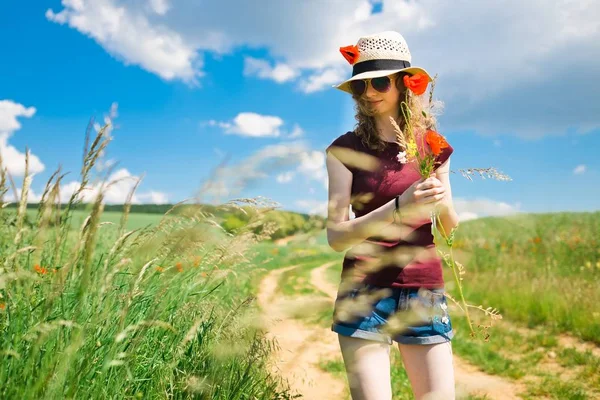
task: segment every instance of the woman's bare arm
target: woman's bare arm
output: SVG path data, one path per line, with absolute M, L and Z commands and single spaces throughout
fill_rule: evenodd
M 450 172 L 450 157 L 436 170 L 436 177 L 442 184 L 445 189 L 445 194 L 443 199 L 440 204 L 440 213 L 439 217 L 442 231 L 446 236 L 450 234 L 451 230 L 459 224 L 459 218 L 454 208 L 451 188 L 449 170 Z
M 337 252 L 341 252 L 359 243 L 372 236 L 380 234 L 393 223 L 393 212 L 395 205 L 394 199 L 364 216 L 349 220 L 349 208 L 351 196 L 352 176 L 351 171 L 333 155 L 327 152 L 326 164 L 328 173 L 329 183 L 327 229 L 327 238 L 330 247 Z

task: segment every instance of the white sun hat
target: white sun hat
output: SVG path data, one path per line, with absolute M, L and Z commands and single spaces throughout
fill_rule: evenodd
M 432 80 L 431 76 L 423 68 L 411 66 L 411 55 L 407 44 L 404 38 L 400 33 L 393 31 L 385 31 L 376 34 L 360 37 L 356 45 L 346 46 L 339 49 L 346 60 L 353 66 L 352 77 L 345 81 L 332 87 L 343 91 L 352 94 L 348 83 L 353 80 L 364 79 L 385 76 L 404 71 L 412 75 L 418 73 L 426 75 L 431 82 Z

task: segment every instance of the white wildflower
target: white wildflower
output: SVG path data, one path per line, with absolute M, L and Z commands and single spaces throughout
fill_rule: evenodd
M 400 151 L 397 156 L 398 162 L 403 163 L 407 163 L 407 155 L 406 151 Z

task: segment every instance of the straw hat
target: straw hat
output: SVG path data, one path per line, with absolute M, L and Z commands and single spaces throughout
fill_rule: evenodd
M 400 33 L 393 31 L 385 31 L 376 34 L 360 37 L 356 45 L 340 47 L 340 51 L 346 60 L 353 66 L 352 77 L 342 83 L 331 86 L 348 93 L 352 94 L 350 89 L 348 83 L 353 80 L 378 77 L 390 75 L 397 72 L 405 71 L 412 75 L 418 73 L 426 75 L 431 82 L 432 80 L 431 76 L 423 68 L 411 66 L 411 55 L 407 44 L 404 38 Z

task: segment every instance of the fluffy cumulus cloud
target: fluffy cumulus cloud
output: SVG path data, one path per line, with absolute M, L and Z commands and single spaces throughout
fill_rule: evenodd
M 264 79 L 270 79 L 280 83 L 286 82 L 295 78 L 299 72 L 288 65 L 279 63 L 273 66 L 270 65 L 269 61 L 258 59 L 251 57 L 246 57 L 244 61 L 244 70 L 243 72 L 245 76 L 255 76 Z
M 159 20 L 168 16 L 169 5 L 166 0 L 153 0 L 149 2 L 135 1 L 122 2 L 110 0 L 62 0 L 63 9 L 58 12 L 48 9 L 45 15 L 49 20 L 61 24 L 65 24 L 92 38 L 101 45 L 110 53 L 128 64 L 135 64 L 167 80 L 180 79 L 189 82 L 197 82 L 197 78 L 203 75 L 201 70 L 202 60 L 196 46 L 177 31 Z
M 573 171 L 573 173 L 577 175 L 582 174 L 586 171 L 586 166 L 582 164 L 583 165 L 578 165 Z
M 454 198 L 453 201 L 455 209 L 459 217 L 460 221 L 464 221 L 487 216 L 504 216 L 516 214 L 521 212 L 521 207 L 520 203 L 513 204 L 509 204 L 505 202 L 497 201 L 485 198 L 470 199 L 460 198 Z
M 572 131 L 586 133 L 600 127 L 600 91 L 597 87 L 600 75 L 600 5 L 596 0 L 555 0 L 549 7 L 547 0 L 517 0 L 474 2 L 383 0 L 345 0 L 288 2 L 268 0 L 260 4 L 240 0 L 225 0 L 207 3 L 190 0 L 62 0 L 62 9 L 47 10 L 47 19 L 67 25 L 94 39 L 109 52 L 129 64 L 135 64 L 164 78 L 193 81 L 204 74 L 202 58 L 207 52 L 218 56 L 252 48 L 265 49 L 276 64 L 264 59 L 246 58 L 245 74 L 282 83 L 294 81 L 300 90 L 309 93 L 327 89 L 350 74 L 350 67 L 339 53 L 339 47 L 356 43 L 360 36 L 386 30 L 398 30 L 406 37 L 413 56 L 413 63 L 440 75 L 436 90 L 438 96 L 450 104 L 440 123 L 444 129 L 467 129 L 490 135 L 506 133 L 532 138 Z
M 294 176 L 294 172 L 292 171 L 287 171 L 289 172 L 282 173 L 278 175 L 277 176 L 276 178 L 277 182 L 282 183 L 286 183 L 291 182 Z
M 252 112 L 241 112 L 231 121 L 222 121 L 210 120 L 201 124 L 201 126 L 215 126 L 221 128 L 225 134 L 232 134 L 249 137 L 274 137 L 297 138 L 303 135 L 303 129 L 296 123 L 290 132 L 283 128 L 284 122 L 280 117 L 260 114 Z
M 89 184 L 81 191 L 79 198 L 86 203 L 94 202 L 101 190 L 105 196 L 103 202 L 106 204 L 122 204 L 126 202 L 131 192 L 140 178 L 141 177 L 133 175 L 126 169 L 122 168 L 114 172 L 109 176 L 105 185 L 100 182 Z M 139 192 L 139 185 L 131 200 L 132 204 L 165 204 L 169 203 L 168 195 L 164 193 L 155 191 Z M 60 200 L 63 204 L 68 202 L 71 197 L 81 186 L 81 182 L 75 180 L 63 183 L 60 187 Z M 40 202 L 42 194 L 30 189 L 28 193 L 28 203 Z M 6 196 L 7 201 L 16 201 L 13 192 L 9 191 Z M 17 188 L 17 195 L 19 199 L 21 195 L 21 188 Z
M 25 171 L 25 153 L 20 151 L 13 146 L 9 144 L 9 140 L 13 134 L 21 128 L 18 118 L 30 118 L 34 115 L 36 111 L 35 107 L 28 107 L 10 100 L 0 100 L 0 155 L 2 156 L 4 167 L 8 169 L 9 173 L 14 176 L 23 176 Z M 29 174 L 36 174 L 43 171 L 45 167 L 38 157 L 30 152 L 29 165 Z

